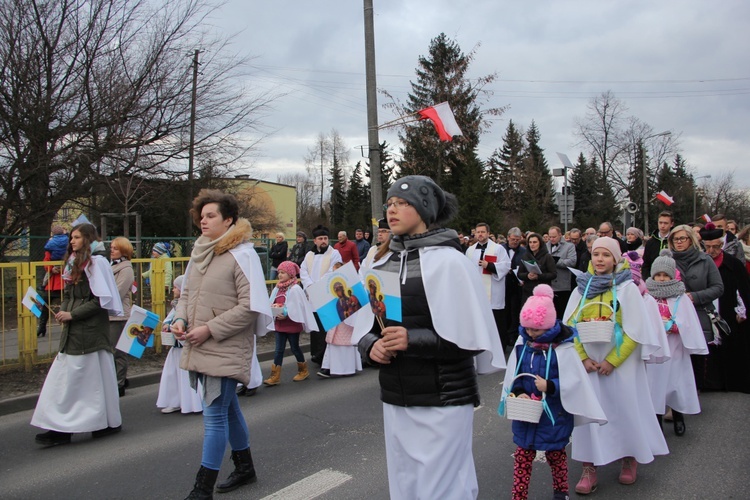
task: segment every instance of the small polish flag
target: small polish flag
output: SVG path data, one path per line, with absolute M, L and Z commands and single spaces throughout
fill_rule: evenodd
M 674 203 L 674 199 L 668 195 L 665 191 L 660 191 L 656 196 L 657 199 L 665 204 L 665 205 L 669 206 L 673 204 Z
M 454 136 L 463 136 L 462 132 L 456 121 L 448 102 L 441 103 L 418 111 L 421 120 L 426 119 L 431 120 L 439 136 L 440 140 L 445 141 L 451 141 Z
M 709 215 L 707 214 L 702 215 L 702 217 L 707 223 L 712 222 L 712 221 Z

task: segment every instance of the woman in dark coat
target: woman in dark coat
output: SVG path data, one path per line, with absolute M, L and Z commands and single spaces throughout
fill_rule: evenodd
M 287 260 L 288 252 L 288 244 L 285 240 L 285 235 L 282 232 L 276 233 L 276 244 L 273 245 L 269 253 L 272 265 L 270 275 L 270 280 L 276 280 L 278 276 L 278 266 L 283 262 Z
M 715 389 L 750 393 L 750 373 L 746 367 L 750 346 L 747 340 L 747 325 L 738 316 L 736 309 L 738 305 L 738 294 L 747 309 L 750 304 L 750 282 L 742 262 L 733 256 L 723 251 L 724 240 L 721 229 L 713 229 L 710 222 L 700 233 L 705 245 L 706 252 L 713 260 L 719 271 L 724 287 L 724 293 L 719 299 L 719 313 L 729 326 L 732 334 L 722 337 L 721 346 L 715 346 L 709 357 L 706 373 L 706 383 Z
M 527 238 L 527 250 L 533 255 L 533 260 L 539 267 L 542 272 L 542 274 L 530 273 L 524 264 L 519 266 L 518 277 L 523 283 L 522 288 L 522 305 L 533 294 L 533 290 L 540 283 L 549 284 L 556 278 L 557 274 L 555 261 L 549 253 L 545 244 L 543 243 L 542 238 L 538 233 L 531 233 Z
M 711 257 L 701 251 L 697 235 L 687 224 L 674 227 L 668 237 L 668 243 L 686 289 L 686 295 L 692 302 L 698 315 L 710 352 L 715 348 L 713 331 L 707 311 L 714 311 L 713 301 L 722 296 L 724 288 L 719 272 Z M 707 357 L 699 355 L 691 355 L 698 390 L 711 389 L 706 384 L 705 373 Z

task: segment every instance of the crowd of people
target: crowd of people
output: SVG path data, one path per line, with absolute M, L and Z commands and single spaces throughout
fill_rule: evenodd
M 368 365 L 379 368 L 390 498 L 477 498 L 478 488 L 472 452 L 473 409 L 480 404 L 477 374 L 506 370 L 499 412 L 511 420 L 515 452 L 513 499 L 526 499 L 536 452 L 543 452 L 552 471 L 554 499 L 568 498 L 568 443 L 572 459 L 582 463 L 582 474 L 574 489 L 581 496 L 598 489 L 597 467 L 620 460 L 622 485 L 636 483 L 638 466 L 669 452 L 662 428 L 664 420 L 672 420 L 676 436 L 687 434 L 685 416 L 700 413 L 700 391 L 716 390 L 750 392 L 750 377 L 742 362 L 750 350 L 746 305 L 750 305 L 750 231 L 720 214 L 704 225 L 676 225 L 670 212 L 659 213 L 657 232 L 646 236 L 638 228 L 626 228 L 623 236 L 606 220 L 596 229 L 525 231 L 515 227 L 496 237 L 488 224 L 479 222 L 466 236 L 446 226 L 457 211 L 457 199 L 425 176 L 406 176 L 392 185 L 373 242 L 368 231 L 357 229 L 353 241 L 341 230 L 334 245 L 329 244 L 330 231 L 322 226 L 298 234 L 291 249 L 280 232 L 270 252 L 274 289 L 269 298 L 260 261 L 253 248 L 251 223 L 239 217 L 237 201 L 230 194 L 202 190 L 190 211 L 200 232 L 184 275 L 168 280 L 175 299 L 161 329 L 170 346 L 156 402 L 162 412 L 203 413 L 204 439 L 201 463 L 189 499 L 212 498 L 213 491 L 227 492 L 256 480 L 247 425 L 237 395 L 280 384 L 286 344 L 296 359 L 295 383 L 306 380 L 311 372 L 300 345 L 300 333 L 310 333 L 310 362 L 319 366 L 318 376 L 325 379 L 353 375 Z M 109 264 L 93 225 L 73 227 L 63 255 L 59 255 L 60 230 L 54 227 L 47 260 L 64 260 L 64 268 L 51 272 L 49 282 L 63 293 L 55 319 L 64 325 L 60 348 L 43 388 L 31 424 L 47 431 L 35 437 L 45 447 L 69 443 L 73 433 L 91 432 L 98 438 L 121 430 L 118 400 L 126 385 L 127 357 L 113 349 L 131 305 L 133 247 L 125 237 L 112 240 Z M 379 317 L 367 306 L 346 321 L 326 330 L 305 291 L 351 261 L 363 283 L 369 269 L 399 276 L 402 309 L 400 321 Z M 256 339 L 272 331 L 277 339 L 270 374 L 264 381 L 257 359 Z M 234 467 L 227 479 L 215 485 L 228 442 Z M 540 410 L 531 418 L 512 416 L 512 408 L 527 404 Z M 154 259 L 168 251 L 154 247 Z

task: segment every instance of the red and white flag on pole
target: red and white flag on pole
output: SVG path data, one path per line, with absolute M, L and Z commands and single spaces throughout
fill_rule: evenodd
M 668 195 L 665 191 L 661 190 L 656 196 L 656 200 L 657 199 L 665 204 L 665 205 L 669 206 L 673 204 L 674 203 L 674 199 Z
M 711 217 L 707 214 L 703 214 L 702 217 L 707 223 L 712 222 Z
M 441 103 L 418 111 L 420 119 L 428 119 L 432 121 L 441 141 L 451 141 L 454 135 L 463 136 L 462 132 L 456 121 L 448 102 Z

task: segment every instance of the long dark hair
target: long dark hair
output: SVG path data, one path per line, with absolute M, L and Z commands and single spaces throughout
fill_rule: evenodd
M 72 244 L 72 236 L 75 231 L 79 232 L 83 239 L 83 245 L 80 251 L 76 252 L 71 271 L 70 276 L 73 283 L 77 283 L 82 275 L 91 257 L 91 244 L 100 240 L 95 226 L 88 223 L 84 223 L 73 228 L 70 233 L 71 237 L 68 246 L 64 259 L 66 263 L 73 253 Z

